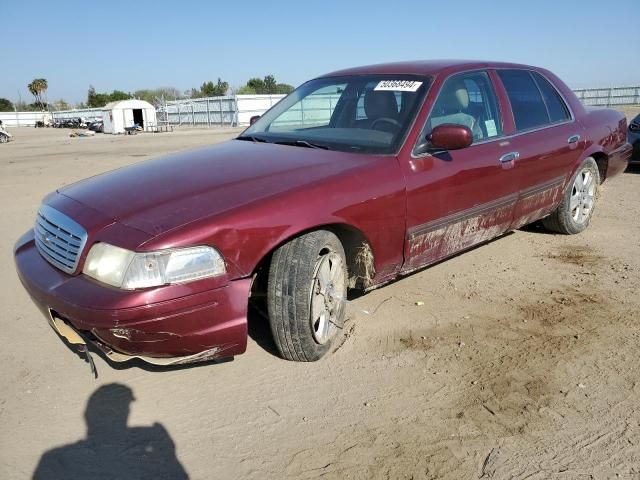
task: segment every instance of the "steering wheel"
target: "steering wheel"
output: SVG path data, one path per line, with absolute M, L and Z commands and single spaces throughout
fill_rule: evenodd
M 380 117 L 372 122 L 371 127 L 373 129 L 375 129 L 376 124 L 380 122 L 385 122 L 391 124 L 397 128 L 401 128 L 401 124 L 396 120 L 388 117 Z

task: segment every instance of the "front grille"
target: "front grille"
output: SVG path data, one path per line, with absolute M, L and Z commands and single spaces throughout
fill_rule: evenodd
M 87 239 L 87 232 L 82 226 L 57 210 L 46 205 L 42 205 L 37 215 L 34 231 L 36 245 L 42 257 L 54 266 L 67 273 L 74 273 L 77 267 L 79 259 Z

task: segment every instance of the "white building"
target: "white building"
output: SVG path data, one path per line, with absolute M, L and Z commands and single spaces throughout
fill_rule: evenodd
M 151 131 L 155 130 L 157 126 L 156 111 L 154 106 L 147 102 L 141 100 L 134 99 L 112 102 L 106 105 L 103 112 L 104 132 L 114 134 L 125 133 L 125 128 L 133 127 L 136 125 L 140 126 L 144 131 Z

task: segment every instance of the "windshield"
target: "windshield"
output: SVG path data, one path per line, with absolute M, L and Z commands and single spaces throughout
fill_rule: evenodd
M 388 154 L 397 151 L 422 102 L 430 83 L 430 78 L 412 75 L 355 75 L 353 76 L 320 78 L 305 83 L 272 108 L 242 134 L 238 139 L 353 152 Z

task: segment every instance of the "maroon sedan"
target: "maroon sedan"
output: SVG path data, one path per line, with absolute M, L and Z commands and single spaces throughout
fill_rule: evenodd
M 552 231 L 576 235 L 589 225 L 599 184 L 625 169 L 632 149 L 626 141 L 627 126 L 623 114 L 610 110 L 586 111 L 568 87 L 548 70 L 515 64 L 484 62 L 433 61 L 377 65 L 341 71 L 311 80 L 286 97 L 235 139 L 219 145 L 137 164 L 62 188 L 43 199 L 34 228 L 17 241 L 15 256 L 20 279 L 56 331 L 73 344 L 98 346 L 110 359 L 121 361 L 136 357 L 162 365 L 238 355 L 246 350 L 248 305 L 256 304 L 270 323 L 275 342 L 284 359 L 313 362 L 323 356 L 342 331 L 347 288 L 370 289 L 539 219 Z

